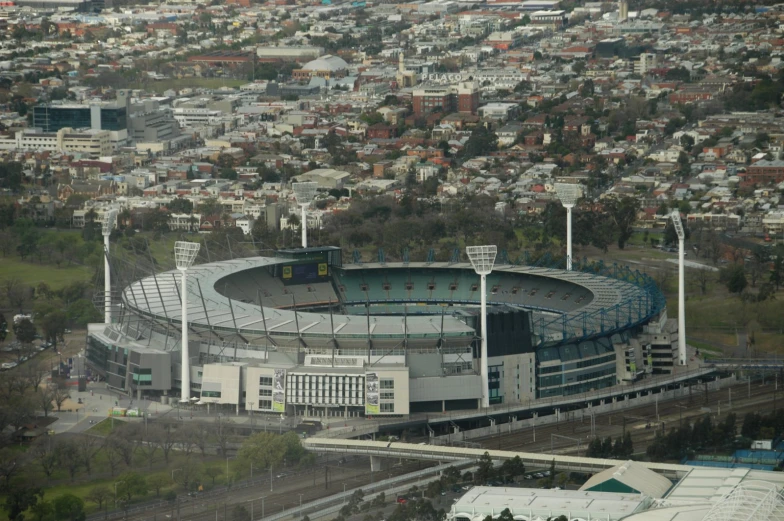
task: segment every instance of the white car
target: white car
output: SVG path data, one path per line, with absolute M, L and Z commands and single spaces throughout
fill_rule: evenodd
M 1 365 L 0 364 L 0 368 L 5 369 L 3 370 L 11 369 L 17 366 L 17 363 L 15 362 L 8 362 Z

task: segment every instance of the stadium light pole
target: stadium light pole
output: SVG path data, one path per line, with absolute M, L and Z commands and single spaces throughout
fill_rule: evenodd
M 104 257 L 104 264 L 105 270 L 104 281 L 105 285 L 104 292 L 104 306 L 105 324 L 111 324 L 112 316 L 111 282 L 110 265 L 109 260 L 110 246 L 109 237 L 115 225 L 117 213 L 117 209 L 111 209 L 104 213 L 102 224 L 102 232 L 105 252 Z
M 678 340 L 679 365 L 686 365 L 686 345 L 685 322 L 685 268 L 684 264 L 685 256 L 685 231 L 678 210 L 674 210 L 670 215 L 677 235 L 679 244 L 678 267 L 679 271 L 678 316 L 678 327 L 679 331 Z
M 470 246 L 466 248 L 466 252 L 475 271 L 480 276 L 481 314 L 481 369 L 482 391 L 482 407 L 486 408 L 489 407 L 489 393 L 488 386 L 489 382 L 488 367 L 487 324 L 486 278 L 492 271 L 497 252 L 497 246 L 493 245 L 487 245 L 483 246 Z
M 193 264 L 201 244 L 187 241 L 177 241 L 175 244 L 175 260 L 177 269 L 181 271 L 182 275 L 181 282 L 181 305 L 182 311 L 181 326 L 182 330 L 181 377 L 182 386 L 180 403 L 189 403 L 190 393 L 190 374 L 188 340 L 187 297 L 187 271 Z
M 558 198 L 567 211 L 567 231 L 566 235 L 567 241 L 567 250 L 566 254 L 567 258 L 566 265 L 566 269 L 570 271 L 572 268 L 572 210 L 581 195 L 581 190 L 579 186 L 574 184 L 556 183 L 555 190 Z
M 314 197 L 317 191 L 318 183 L 314 182 L 301 182 L 297 183 L 293 183 L 292 186 L 298 204 L 301 208 L 302 248 L 307 248 L 307 209 Z

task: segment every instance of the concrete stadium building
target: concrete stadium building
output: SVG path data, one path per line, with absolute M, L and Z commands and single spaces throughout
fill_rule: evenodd
M 231 409 L 310 416 L 407 416 L 412 414 L 477 409 L 481 403 L 479 279 L 469 262 L 344 263 L 339 247 L 280 250 L 271 256 L 198 263 L 189 270 L 186 288 L 175 269 L 124 281 L 112 297 L 112 323 L 89 325 L 87 363 L 113 387 L 137 396 L 166 400 L 181 395 L 181 293 L 187 291 L 190 375 L 190 399 L 201 404 L 220 404 Z M 542 399 L 577 395 L 595 390 L 639 386 L 648 375 L 673 373 L 677 359 L 677 333 L 674 321 L 667 318 L 664 299 L 656 284 L 646 275 L 625 268 L 575 264 L 574 271 L 499 263 L 487 278 L 489 395 L 491 406 L 512 406 Z

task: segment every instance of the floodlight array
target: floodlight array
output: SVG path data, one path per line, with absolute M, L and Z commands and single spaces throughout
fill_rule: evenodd
M 678 210 L 674 210 L 670 215 L 678 238 L 680 240 L 685 240 L 685 233 L 680 214 Z
M 303 206 L 308 206 L 315 196 L 318 188 L 318 183 L 314 182 L 302 182 L 298 183 L 293 183 L 292 186 L 298 205 Z
M 185 270 L 192 266 L 200 248 L 200 243 L 196 243 L 188 241 L 177 241 L 175 244 L 175 261 L 178 270 Z
M 473 267 L 477 274 L 486 275 L 492 271 L 497 253 L 497 246 L 493 245 L 486 245 L 484 246 L 470 246 L 466 248 L 466 252 Z
M 574 206 L 579 198 L 582 196 L 582 191 L 580 186 L 575 184 L 561 183 L 555 183 L 555 190 L 557 196 L 563 205 L 567 205 Z
M 115 226 L 116 218 L 118 212 L 114 209 L 107 211 L 104 214 L 102 222 L 102 234 L 106 236 L 110 235 Z

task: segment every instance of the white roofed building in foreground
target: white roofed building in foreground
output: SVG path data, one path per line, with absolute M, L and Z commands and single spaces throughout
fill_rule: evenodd
M 654 499 L 638 494 L 632 494 L 546 489 L 532 489 L 497 487 L 473 487 L 454 504 L 447 516 L 448 521 L 481 521 L 488 516 L 498 517 L 502 511 L 508 508 L 516 520 L 525 521 L 543 521 L 563 515 L 571 521 L 584 521 L 593 520 L 616 521 L 623 519 L 636 512 L 645 510 Z
M 639 493 L 656 498 L 662 498 L 672 487 L 672 482 L 663 476 L 634 461 L 628 461 L 622 464 L 598 473 L 591 477 L 580 489 L 585 491 L 629 493 Z
M 563 490 L 475 487 L 455 502 L 447 516 L 448 521 L 481 521 L 488 515 L 497 518 L 507 507 L 516 521 L 543 521 L 563 515 L 571 521 L 607 520 L 642 521 L 784 521 L 784 473 L 738 468 L 734 469 L 694 467 L 672 487 L 669 480 L 640 464 L 629 461 L 596 474 L 578 491 Z M 597 491 L 603 487 L 607 490 L 636 490 L 637 492 L 607 492 Z

